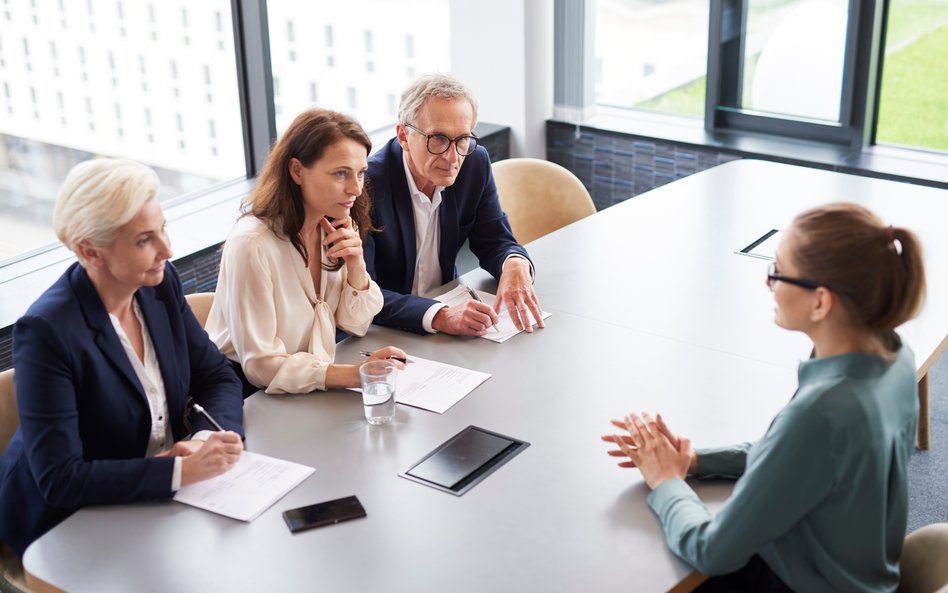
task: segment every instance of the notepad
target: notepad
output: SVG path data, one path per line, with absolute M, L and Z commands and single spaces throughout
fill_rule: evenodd
M 173 500 L 246 522 L 252 521 L 315 471 L 315 468 L 244 450 L 237 464 L 226 473 L 204 481 L 182 487 L 174 496 Z

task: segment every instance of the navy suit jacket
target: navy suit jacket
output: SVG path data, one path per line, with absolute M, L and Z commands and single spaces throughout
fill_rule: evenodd
M 382 289 L 385 304 L 374 321 L 378 324 L 425 334 L 422 322 L 424 314 L 436 301 L 411 295 L 416 261 L 416 237 L 413 209 L 403 162 L 402 149 L 394 137 L 368 160 L 369 189 L 373 205 L 373 225 L 381 231 L 369 234 L 364 243 L 364 255 L 369 273 Z M 439 250 L 442 282 L 447 283 L 458 276 L 455 262 L 460 249 L 468 239 L 471 251 L 478 257 L 480 266 L 496 278 L 500 278 L 504 261 L 512 253 L 528 258 L 526 250 L 516 242 L 506 216 L 502 210 L 493 178 L 488 152 L 479 145 L 473 154 L 466 157 L 454 184 L 444 190 L 439 211 L 441 237 Z
M 29 544 L 82 506 L 171 497 L 173 458 L 144 458 L 151 429 L 151 414 L 147 398 L 101 300 L 85 270 L 75 263 L 36 301 L 14 327 L 14 376 L 20 425 L 0 460 L 0 538 L 21 555 Z M 186 438 L 185 401 L 189 395 L 204 406 L 223 427 L 242 434 L 242 387 L 224 356 L 216 348 L 187 306 L 176 271 L 169 263 L 159 286 L 139 288 L 136 297 L 155 349 L 165 387 L 174 441 Z M 214 430 L 202 417 L 192 415 L 192 431 Z

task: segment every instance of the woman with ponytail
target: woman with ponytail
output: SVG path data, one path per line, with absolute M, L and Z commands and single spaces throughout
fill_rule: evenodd
M 861 205 L 839 203 L 816 208 L 797 215 L 781 244 L 766 279 L 775 299 L 775 322 L 785 329 L 804 332 L 813 342 L 812 358 L 799 366 L 799 388 L 760 441 L 719 449 L 692 449 L 689 440 L 673 433 L 659 416 L 631 414 L 612 423 L 628 433 L 602 437 L 620 447 L 609 454 L 623 459 L 621 467 L 638 467 L 650 488 L 648 503 L 661 520 L 670 549 L 702 573 L 712 576 L 697 591 L 894 592 L 899 584 L 899 560 L 907 522 L 907 467 L 914 444 L 918 411 L 914 357 L 894 329 L 917 314 L 926 290 L 920 243 L 911 231 L 886 225 Z M 719 514 L 712 517 L 685 481 L 687 475 L 738 479 L 731 498 Z

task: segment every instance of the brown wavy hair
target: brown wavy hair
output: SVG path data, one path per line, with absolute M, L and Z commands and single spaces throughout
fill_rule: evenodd
M 361 126 L 353 119 L 341 113 L 324 109 L 311 109 L 300 113 L 274 144 L 245 207 L 245 212 L 261 220 L 276 235 L 287 239 L 308 264 L 308 252 L 300 236 L 305 217 L 301 187 L 293 180 L 290 171 L 290 160 L 296 157 L 307 169 L 321 158 L 327 148 L 346 138 L 356 141 L 365 147 L 367 156 L 371 150 L 371 142 Z M 371 220 L 371 201 L 365 184 L 361 194 L 356 199 L 350 214 L 362 240 L 368 233 L 375 230 Z M 343 265 L 342 259 L 328 265 L 322 264 L 326 270 L 337 270 Z
M 915 316 L 923 303 L 926 283 L 921 246 L 917 236 L 907 229 L 885 225 L 868 209 L 852 203 L 835 203 L 811 209 L 797 216 L 791 227 L 798 239 L 792 258 L 806 277 L 824 284 L 840 295 L 855 321 L 883 336 L 889 334 L 899 325 Z

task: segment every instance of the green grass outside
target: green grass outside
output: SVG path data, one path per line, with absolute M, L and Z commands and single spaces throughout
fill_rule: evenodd
M 671 90 L 661 95 L 635 105 L 634 108 L 644 110 L 690 116 L 703 117 L 705 104 L 706 82 L 706 76 L 682 86 Z
M 943 26 L 937 30 L 922 37 L 902 50 L 886 57 L 883 69 L 882 89 L 876 141 L 880 143 L 901 145 L 948 151 L 948 26 Z
M 923 33 L 937 23 L 948 19 L 948 3 L 944 0 L 894 0 L 889 10 L 886 37 L 886 44 L 887 48 L 901 43 L 912 37 Z

